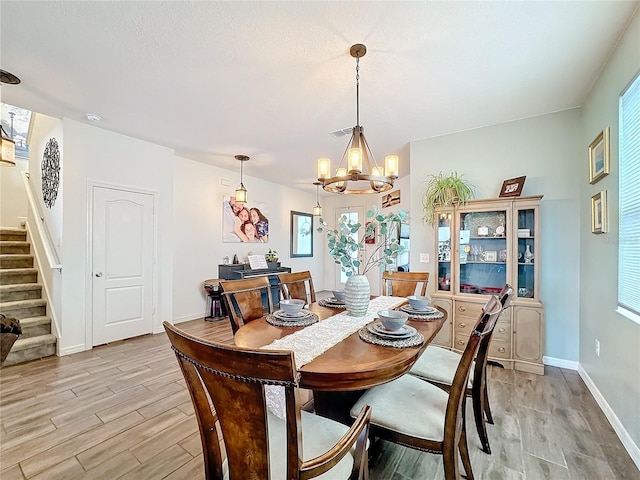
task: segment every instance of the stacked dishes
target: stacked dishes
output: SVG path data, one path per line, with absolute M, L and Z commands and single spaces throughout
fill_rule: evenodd
M 429 297 L 423 296 L 417 296 L 413 295 L 408 297 L 409 305 L 402 305 L 401 310 L 407 313 L 411 316 L 416 316 L 433 314 L 439 311 L 437 309 L 429 305 L 430 300 Z
M 319 300 L 318 303 L 321 306 L 331 308 L 345 308 L 345 300 L 336 298 L 336 296 L 332 296 L 327 298 Z

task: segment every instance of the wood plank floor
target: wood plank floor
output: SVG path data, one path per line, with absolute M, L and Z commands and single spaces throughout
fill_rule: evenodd
M 164 334 L 140 337 L 95 348 L 90 351 L 58 358 L 54 357 L 0 370 L 0 479 L 90 479 L 195 480 L 203 478 L 201 447 L 192 406 L 173 353 Z M 551 367 L 541 376 L 491 367 L 490 394 L 496 424 L 488 426 L 493 455 L 482 453 L 474 429 L 469 434 L 474 472 L 476 479 L 577 480 L 640 479 L 640 474 L 604 416 L 576 372 Z M 443 478 L 441 458 L 382 442 L 380 451 L 371 466 L 371 480 L 434 480 Z M 207 322 L 196 320 L 182 323 L 179 327 L 201 337 L 220 342 L 233 342 L 228 321 Z

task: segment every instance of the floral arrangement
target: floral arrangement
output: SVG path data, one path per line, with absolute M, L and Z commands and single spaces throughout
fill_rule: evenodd
M 404 247 L 400 245 L 397 238 L 391 241 L 386 241 L 388 233 L 399 226 L 407 217 L 406 212 L 402 211 L 383 215 L 376 206 L 366 213 L 367 222 L 359 242 L 355 240 L 356 234 L 362 227 L 362 223 L 353 223 L 341 217 L 337 226 L 333 227 L 328 225 L 323 218 L 320 218 L 320 225 L 317 230 L 319 233 L 326 232 L 328 241 L 329 253 L 334 259 L 335 263 L 341 266 L 341 270 L 349 277 L 358 274 L 365 274 L 375 266 L 385 269 L 387 265 L 392 264 L 399 254 L 405 251 Z M 378 242 L 378 246 L 372 251 L 365 262 L 359 261 L 359 252 L 364 252 L 366 240 L 378 236 L 382 237 L 382 241 Z

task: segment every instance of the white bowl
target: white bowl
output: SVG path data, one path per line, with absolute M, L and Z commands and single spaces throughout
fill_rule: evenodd
M 396 310 L 381 310 L 377 314 L 385 328 L 390 331 L 394 331 L 398 330 L 403 327 L 409 317 L 408 313 L 402 311 Z
M 306 305 L 304 300 L 296 299 L 290 299 L 288 300 L 280 300 L 280 307 L 286 314 L 290 315 L 294 315 L 300 312 L 302 308 Z
M 418 310 L 425 310 L 428 305 L 429 305 L 430 301 L 429 297 L 423 296 L 412 295 L 407 297 L 408 302 L 409 301 L 411 308 Z
M 334 298 L 339 301 L 345 301 L 346 297 L 346 293 L 345 290 L 336 290 L 332 291 Z

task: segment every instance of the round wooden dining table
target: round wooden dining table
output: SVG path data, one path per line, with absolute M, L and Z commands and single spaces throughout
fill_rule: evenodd
M 433 339 L 447 319 L 446 311 L 436 306 L 444 314 L 443 318 L 427 321 L 408 320 L 407 324 L 412 326 L 422 334 L 425 341 L 421 346 L 405 348 L 397 348 L 374 345 L 366 342 L 359 337 L 358 332 L 354 333 L 298 369 L 300 374 L 299 387 L 313 390 L 317 410 L 321 401 L 321 392 L 360 392 L 377 385 L 385 383 L 399 377 L 407 372 Z M 234 336 L 234 341 L 237 346 L 247 348 L 259 348 L 269 344 L 275 340 L 286 336 L 304 327 L 291 328 L 273 326 L 263 317 L 243 325 Z M 324 307 L 312 302 L 307 308 L 318 315 L 320 322 L 344 310 Z

